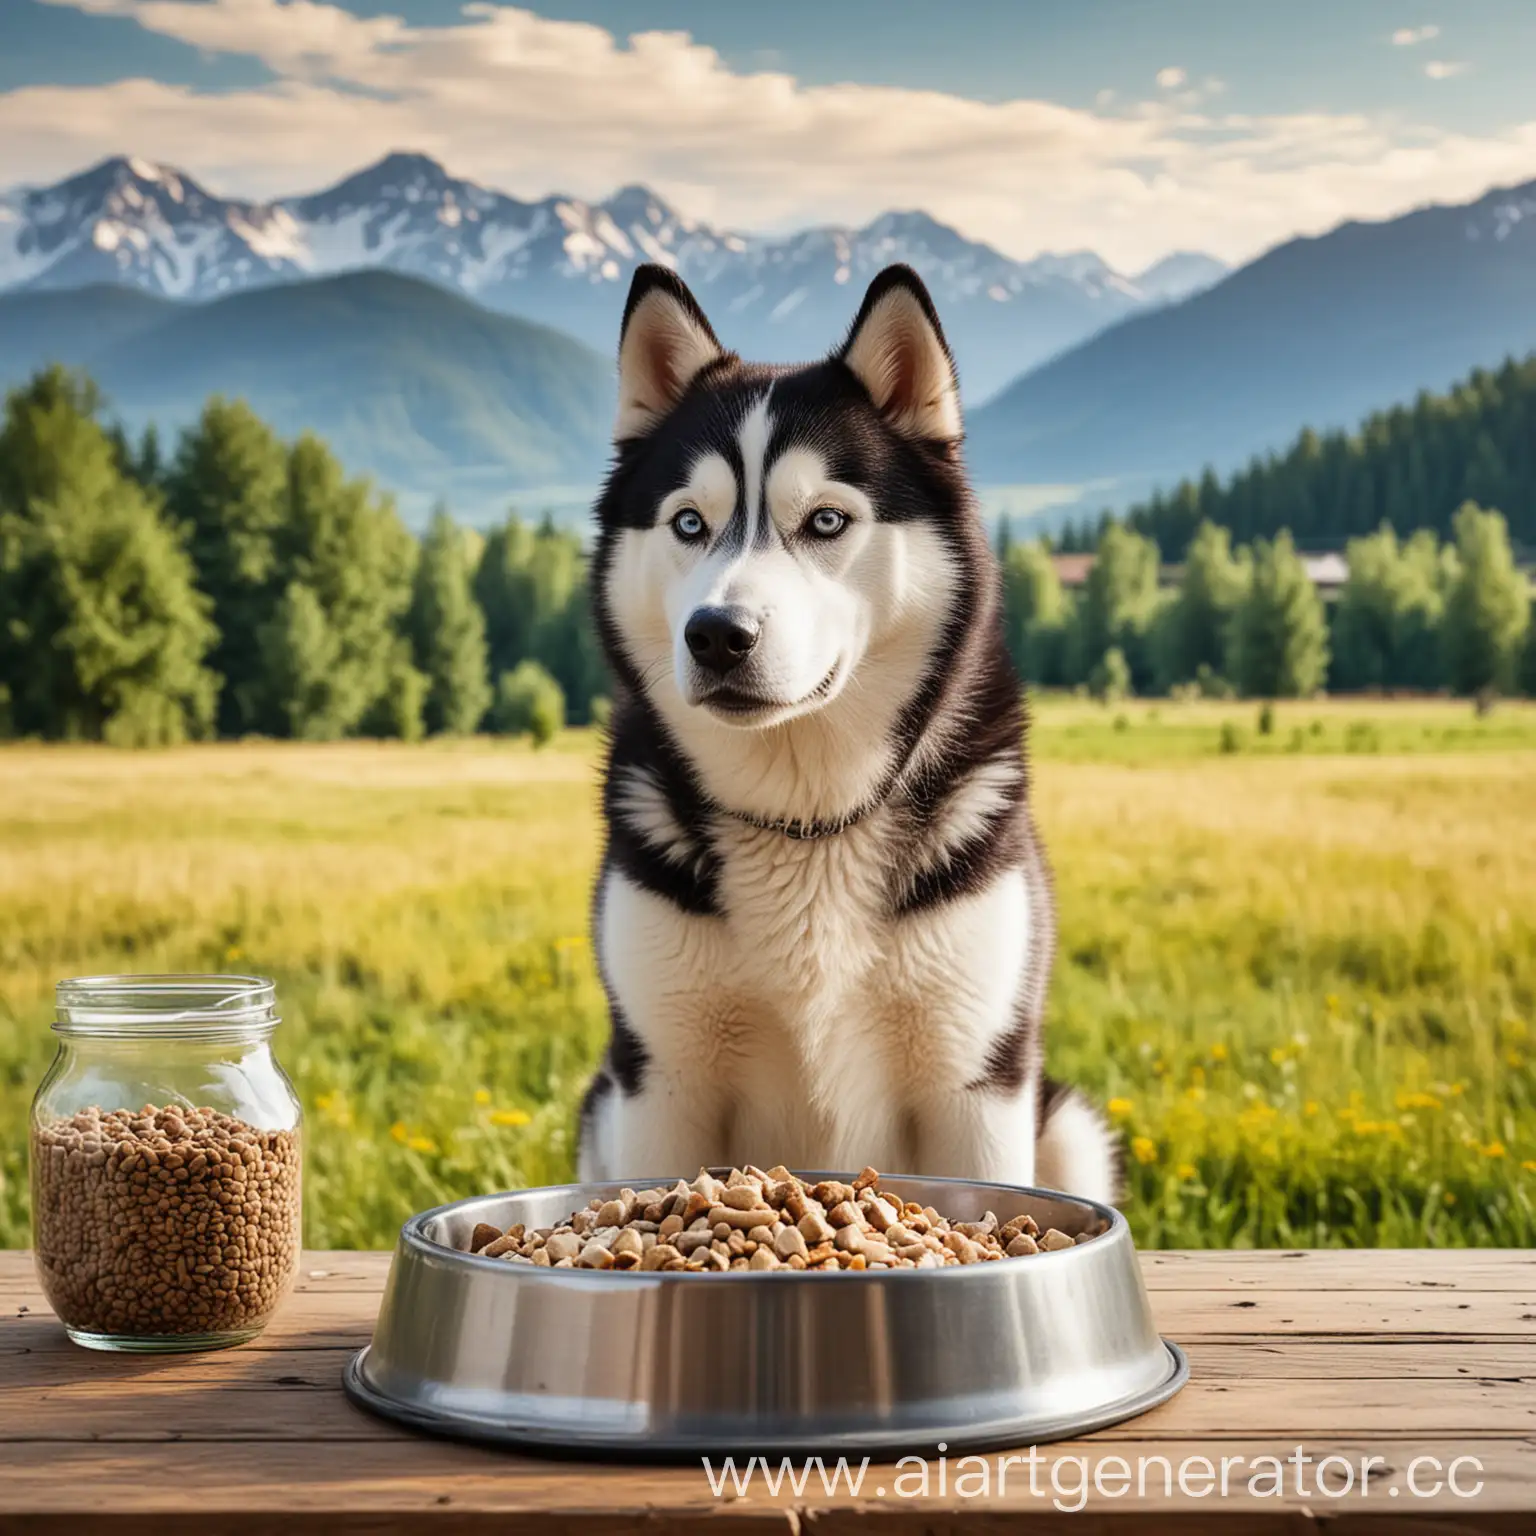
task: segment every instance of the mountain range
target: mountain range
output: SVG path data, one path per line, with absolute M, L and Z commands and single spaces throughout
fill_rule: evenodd
M 1123 505 L 1150 489 L 1213 467 L 1220 473 L 1288 443 L 1303 426 L 1352 428 L 1369 412 L 1410 400 L 1421 390 L 1443 391 L 1470 371 L 1536 350 L 1536 182 L 1491 192 L 1468 205 L 1427 207 L 1386 222 L 1349 222 L 1320 237 L 1290 240 L 1185 302 L 1127 319 L 1020 378 L 968 418 L 969 456 L 979 477 L 996 484 L 1092 484 L 1084 509 Z
M 556 327 L 611 356 L 628 281 L 636 265 L 649 259 L 675 266 L 696 292 L 726 344 L 765 361 L 803 360 L 823 354 L 846 329 L 867 280 L 891 262 L 908 261 L 931 285 L 956 353 L 968 399 L 981 399 L 1035 364 L 1134 312 L 1179 300 L 1221 278 L 1226 267 L 1210 256 L 1181 252 L 1134 276 L 1120 273 L 1089 251 L 1016 261 L 918 212 L 888 212 L 862 228 L 824 226 L 782 236 L 742 234 L 691 220 L 644 186 L 627 186 L 600 203 L 559 195 L 528 203 L 455 176 L 426 155 L 394 154 L 318 193 L 261 202 L 216 196 L 180 170 L 130 157 L 112 158 L 58 184 L 0 196 L 0 289 L 55 289 L 114 282 L 173 299 L 205 301 L 261 286 L 375 266 L 433 282 L 490 309 Z
M 697 291 L 726 343 L 767 361 L 819 355 L 842 333 L 869 276 L 889 261 L 908 260 L 929 280 L 968 385 L 968 460 L 992 510 L 1028 509 L 1045 524 L 1128 502 L 1209 465 L 1222 472 L 1291 441 L 1303 426 L 1338 427 L 1536 347 L 1536 182 L 1282 244 L 1231 274 L 1205 256 L 1175 256 L 1130 281 L 1090 254 L 1015 262 L 919 213 L 888 214 L 859 230 L 823 228 L 777 238 L 726 233 L 686 219 L 645 188 L 627 188 L 600 204 L 558 197 L 527 204 L 453 178 L 425 157 L 395 155 L 317 195 L 262 204 L 216 198 L 175 170 L 116 159 L 53 187 L 0 197 L 0 387 L 50 360 L 91 368 L 126 421 L 175 430 L 211 392 L 244 395 L 285 434 L 311 428 L 332 440 L 346 462 L 397 490 L 412 514 L 440 496 L 477 518 L 517 497 L 528 507 L 581 508 L 603 468 L 613 386 L 611 359 L 628 275 L 645 258 L 671 262 Z

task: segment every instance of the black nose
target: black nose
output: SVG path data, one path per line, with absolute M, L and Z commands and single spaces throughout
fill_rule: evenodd
M 720 675 L 726 674 L 744 660 L 756 645 L 760 632 L 758 621 L 745 609 L 735 606 L 697 608 L 687 621 L 684 637 L 691 654 L 699 666 Z

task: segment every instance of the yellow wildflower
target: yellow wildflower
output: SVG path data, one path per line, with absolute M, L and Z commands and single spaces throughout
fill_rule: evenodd
M 1521 1166 L 1524 1171 L 1529 1172 L 1536 1172 L 1536 1160 L 1527 1159 L 1522 1162 Z
M 1479 1147 L 1480 1155 L 1486 1158 L 1495 1159 L 1500 1159 L 1506 1156 L 1506 1148 L 1502 1142 L 1496 1139 Z
M 407 1128 L 403 1122 L 397 1121 L 390 1127 L 390 1135 L 396 1141 L 402 1143 L 406 1142 L 408 1135 Z
M 437 1151 L 436 1143 L 430 1139 L 422 1136 L 411 1136 L 405 1143 L 408 1149 L 420 1153 L 433 1153 Z
M 1149 1138 L 1144 1136 L 1134 1137 L 1131 1143 L 1131 1151 L 1137 1162 L 1144 1165 L 1154 1162 L 1157 1156 L 1157 1148 L 1155 1142 Z
M 1228 1049 L 1224 1043 L 1218 1042 L 1211 1047 L 1210 1054 L 1212 1060 L 1216 1062 L 1223 1062 L 1227 1060 L 1228 1056 Z
M 1339 1010 L 1339 1000 L 1336 994 L 1330 993 L 1325 996 L 1325 1006 L 1329 1014 L 1337 1014 Z
M 1424 1109 L 1434 1110 L 1441 1107 L 1442 1100 L 1434 1094 L 1418 1091 L 1397 1093 L 1396 1103 L 1399 1110 Z
M 1114 1097 L 1109 1100 L 1106 1107 L 1109 1114 L 1115 1118 L 1124 1118 L 1131 1114 L 1133 1107 L 1131 1099 L 1120 1097 Z
M 1443 1204 L 1448 1207 L 1456 1205 L 1456 1196 L 1450 1191 L 1445 1191 L 1442 1197 Z
M 1396 1121 L 1356 1120 L 1354 1124 L 1354 1132 L 1360 1136 L 1380 1135 L 1393 1136 L 1402 1136 L 1402 1128 Z
M 1197 1178 L 1197 1169 L 1192 1163 L 1184 1162 L 1179 1165 L 1176 1172 L 1178 1178 L 1185 1181 L 1189 1181 Z
M 1512 1048 L 1506 1051 L 1506 1061 L 1509 1066 L 1516 1069 L 1521 1068 L 1524 1064 L 1524 1058 L 1519 1051 Z
M 343 1094 L 338 1091 L 318 1095 L 315 1102 L 317 1110 L 335 1125 L 345 1128 L 352 1124 L 352 1114 Z
M 1307 1100 L 1304 1105 L 1303 1111 L 1304 1115 L 1309 1117 L 1314 1116 L 1319 1112 L 1319 1106 L 1316 1100 Z
M 226 960 L 231 961 L 238 961 L 244 958 L 244 952 L 239 946 L 231 946 L 226 951 Z
M 520 1127 L 528 1125 L 532 1117 L 525 1111 L 519 1109 L 507 1110 L 494 1111 L 489 1118 L 492 1125 L 500 1127 Z
M 488 1089 L 480 1088 L 474 1092 L 474 1100 L 475 1104 L 482 1107 L 490 1104 L 492 1096 Z

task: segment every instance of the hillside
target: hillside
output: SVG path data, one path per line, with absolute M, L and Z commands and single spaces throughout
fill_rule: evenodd
M 1503 511 L 1515 543 L 1536 547 L 1536 356 L 1491 372 L 1480 370 L 1445 395 L 1421 394 L 1412 404 L 1373 414 L 1353 433 L 1303 431 L 1284 454 L 1257 460 L 1223 483 L 1208 475 L 1198 484 L 1189 481 L 1130 510 L 1126 521 L 1156 539 L 1166 558 L 1177 560 L 1202 519 L 1229 527 L 1239 542 L 1289 529 L 1303 545 L 1340 547 L 1351 537 L 1372 532 L 1385 520 L 1402 533 L 1424 527 L 1447 536 L 1455 509 L 1466 499 Z
M 328 440 L 346 465 L 400 492 L 412 510 L 442 496 L 467 514 L 498 509 L 518 491 L 594 484 L 604 465 L 612 400 L 611 366 L 601 356 L 555 330 L 485 311 L 457 295 L 416 279 L 375 271 L 255 289 L 206 304 L 175 304 L 131 289 L 100 287 L 71 292 L 0 294 L 0 384 L 11 385 L 47 360 L 85 367 L 97 377 L 115 410 L 134 428 L 154 420 L 164 432 L 191 420 L 211 393 L 242 396 L 284 435 L 311 429 Z
M 1306 423 L 1320 429 L 1349 426 L 1369 412 L 1424 388 L 1444 390 L 1475 366 L 1493 366 L 1536 345 L 1536 193 L 1536 183 L 1491 194 L 1468 206 L 1427 208 L 1390 222 L 1347 224 L 1322 237 L 1291 241 L 1185 302 L 1129 319 L 1015 382 L 970 418 L 971 459 L 980 480 L 998 484 L 1104 482 L 1102 500 L 1117 505 L 1208 464 L 1223 472 L 1290 440 Z

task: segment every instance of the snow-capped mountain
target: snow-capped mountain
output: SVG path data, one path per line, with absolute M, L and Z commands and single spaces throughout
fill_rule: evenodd
M 264 203 L 216 197 L 180 171 L 132 158 L 115 158 L 53 186 L 0 196 L 0 288 L 72 288 L 98 282 L 133 285 L 165 297 L 203 301 L 255 286 L 363 267 L 382 267 L 429 279 L 499 311 L 541 320 L 611 353 L 625 289 L 635 265 L 648 260 L 674 265 L 695 289 L 728 345 L 772 361 L 822 352 L 848 323 L 864 283 L 893 260 L 910 262 L 932 286 L 972 399 L 988 393 L 1029 367 L 1135 310 L 1184 298 L 1218 280 L 1226 269 L 1212 258 L 1180 253 L 1137 277 L 1122 275 L 1088 252 L 1015 261 L 919 212 L 887 213 L 863 228 L 820 227 L 780 237 L 719 230 L 688 218 L 643 186 L 627 186 L 599 204 L 559 195 L 528 203 L 457 177 L 424 155 L 393 154 L 322 192 Z

